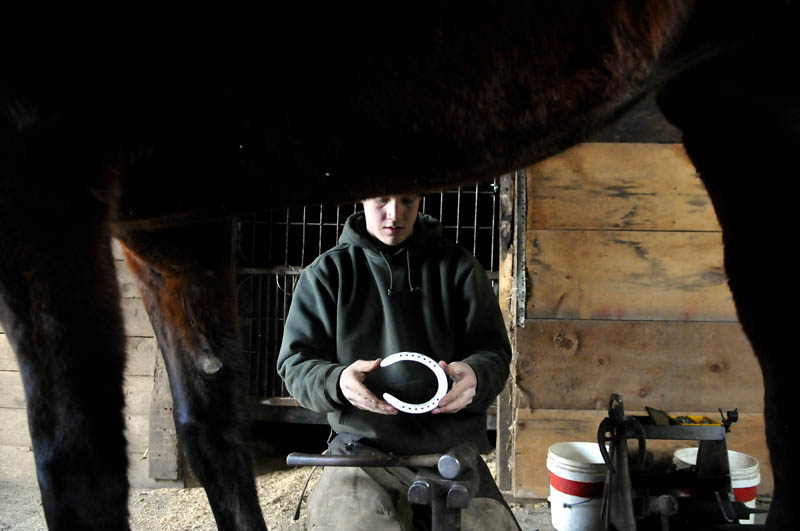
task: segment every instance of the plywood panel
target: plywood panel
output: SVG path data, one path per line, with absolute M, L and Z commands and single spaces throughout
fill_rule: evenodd
M 602 229 L 692 231 L 719 231 L 720 228 L 707 193 L 694 168 L 680 144 L 639 144 L 583 143 L 528 168 L 528 228 L 533 229 Z
M 610 392 L 624 395 L 627 407 L 640 409 L 649 406 L 661 409 L 694 410 L 738 409 L 743 412 L 759 413 L 763 411 L 763 385 L 760 367 L 739 323 L 649 322 L 528 320 L 525 327 L 517 329 L 516 383 L 518 407 L 527 408 L 566 409 L 605 409 Z
M 549 477 L 546 465 L 548 447 L 553 444 L 566 441 L 596 441 L 597 426 L 605 416 L 605 411 L 581 410 L 518 410 L 515 428 L 514 466 L 513 473 L 514 496 L 524 498 L 546 498 L 549 494 Z M 773 489 L 773 477 L 765 441 L 763 414 L 742 414 L 739 421 L 733 425 L 727 439 L 728 449 L 744 452 L 759 459 L 762 479 L 758 489 L 759 493 L 771 493 Z M 678 448 L 696 446 L 696 441 L 648 441 L 648 448 L 661 454 L 671 455 Z M 644 414 L 630 409 L 630 414 Z M 703 412 L 712 417 L 715 412 Z M 679 413 L 691 413 L 686 410 Z
M 723 269 L 722 245 L 720 233 L 583 231 L 537 230 L 528 232 L 527 265 L 530 280 L 526 316 L 532 318 L 654 320 L 736 321 L 736 314 Z

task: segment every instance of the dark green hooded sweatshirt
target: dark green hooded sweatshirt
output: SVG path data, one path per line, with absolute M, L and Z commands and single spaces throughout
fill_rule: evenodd
M 511 350 L 497 300 L 484 270 L 473 256 L 459 246 L 442 238 L 440 222 L 429 216 L 419 215 L 415 222 L 413 235 L 399 247 L 387 247 L 368 235 L 363 212 L 348 217 L 339 244 L 319 257 L 305 269 L 296 287 L 286 323 L 277 369 L 292 396 L 305 408 L 325 413 L 334 431 L 362 436 L 368 442 L 387 451 L 409 454 L 445 451 L 464 441 L 473 441 L 483 452 L 489 449 L 486 433 L 486 410 L 503 387 L 509 374 Z M 414 414 L 380 415 L 355 408 L 342 396 L 338 383 L 342 371 L 354 361 L 380 359 L 399 351 L 419 352 L 439 361 L 464 361 L 471 366 L 477 377 L 477 393 L 470 405 L 454 414 Z M 412 362 L 400 362 L 391 367 L 420 365 Z

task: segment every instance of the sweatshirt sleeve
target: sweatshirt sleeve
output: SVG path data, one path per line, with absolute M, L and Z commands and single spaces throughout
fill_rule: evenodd
M 325 282 L 320 270 L 312 265 L 302 273 L 294 292 L 291 305 L 284 328 L 284 334 L 277 364 L 278 372 L 284 381 L 289 392 L 303 407 L 322 413 L 330 412 L 342 409 L 345 400 L 339 390 L 339 377 L 346 366 L 336 362 L 336 299 L 334 290 Z
M 463 361 L 471 366 L 477 376 L 477 391 L 472 403 L 464 409 L 471 411 L 482 411 L 487 409 L 502 390 L 510 373 L 511 349 L 507 333 L 496 295 L 482 266 L 473 258 L 471 269 L 468 273 L 463 285 L 463 299 L 465 303 L 465 341 L 464 346 L 468 352 Z

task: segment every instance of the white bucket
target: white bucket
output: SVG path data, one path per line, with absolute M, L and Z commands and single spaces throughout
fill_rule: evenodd
M 747 454 L 730 450 L 728 454 L 731 482 L 735 500 L 745 503 L 748 507 L 755 508 L 756 502 L 757 487 L 761 480 L 758 460 Z M 679 470 L 696 465 L 698 448 L 686 448 L 675 451 L 673 461 Z M 749 519 L 739 520 L 739 524 L 754 524 L 755 515 L 751 514 Z
M 598 531 L 602 529 L 601 515 L 603 490 L 605 479 L 606 468 L 597 443 L 581 442 L 562 442 L 550 446 L 548 450 L 547 467 L 550 473 L 550 490 L 551 518 L 553 527 L 558 531 Z

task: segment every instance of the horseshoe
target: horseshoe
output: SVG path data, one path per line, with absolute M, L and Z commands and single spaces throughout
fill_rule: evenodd
M 383 399 L 397 409 L 404 412 L 414 414 L 419 414 L 428 412 L 436 408 L 440 400 L 446 395 L 448 388 L 448 383 L 446 374 L 442 368 L 431 358 L 423 354 L 412 352 L 399 352 L 384 358 L 380 364 L 381 367 L 386 367 L 400 361 L 413 361 L 424 365 L 430 369 L 437 378 L 438 388 L 436 392 L 432 398 L 426 402 L 416 404 L 403 402 L 394 396 L 388 393 L 383 393 Z

